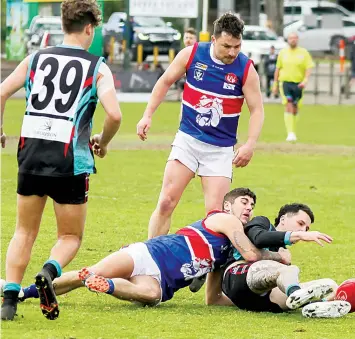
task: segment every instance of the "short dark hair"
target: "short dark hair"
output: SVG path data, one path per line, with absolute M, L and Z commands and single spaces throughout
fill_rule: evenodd
M 244 22 L 235 14 L 231 12 L 227 12 L 220 17 L 213 23 L 214 27 L 213 35 L 217 38 L 224 32 L 231 35 L 235 38 L 241 38 L 244 28 Z
M 101 11 L 96 1 L 97 0 L 64 0 L 61 5 L 62 26 L 65 33 L 76 33 L 82 31 L 86 25 L 91 24 L 95 27 L 99 25 L 101 21 Z
M 235 188 L 224 196 L 223 203 L 223 207 L 225 202 L 229 202 L 233 204 L 236 199 L 237 198 L 241 196 L 248 196 L 254 200 L 254 204 L 256 204 L 256 194 L 253 192 L 248 188 Z
M 184 33 L 187 33 L 197 36 L 196 30 L 192 27 L 189 27 L 185 29 Z
M 310 217 L 311 221 L 311 223 L 314 223 L 315 218 L 313 213 L 309 206 L 299 203 L 293 203 L 291 204 L 287 204 L 281 207 L 278 214 L 277 218 L 275 220 L 275 227 L 276 225 L 277 227 L 280 222 L 281 217 L 286 214 L 290 214 L 294 215 L 298 213 L 299 211 L 303 211 Z

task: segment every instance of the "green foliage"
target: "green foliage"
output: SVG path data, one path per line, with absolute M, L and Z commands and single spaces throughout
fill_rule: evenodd
M 6 0 L 1 0 L 1 41 L 5 41 L 6 37 Z

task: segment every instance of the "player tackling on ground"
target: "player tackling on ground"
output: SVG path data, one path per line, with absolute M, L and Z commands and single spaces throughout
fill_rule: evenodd
M 289 266 L 269 260 L 263 260 L 253 263 L 247 263 L 236 249 L 224 268 L 211 273 L 207 277 L 206 300 L 207 305 L 235 305 L 241 309 L 252 311 L 277 313 L 298 308 L 312 301 L 319 301 L 326 296 L 328 300 L 333 300 L 338 286 L 332 279 L 322 279 L 300 284 L 299 279 L 299 268 L 294 265 Z M 300 241 L 312 241 L 322 245 L 321 240 L 329 243 L 333 240 L 327 235 L 315 231 L 307 232 L 314 221 L 314 215 L 310 208 L 303 204 L 294 203 L 286 205 L 281 208 L 275 221 L 276 228 L 271 224 L 268 218 L 260 216 L 253 219 L 245 225 L 244 229 L 247 236 L 257 248 L 268 248 L 273 251 L 277 251 Z M 309 317 L 339 317 L 348 313 L 351 307 L 349 303 L 340 300 L 328 302 L 316 302 L 304 307 L 302 311 L 303 315 Z M 291 254 L 288 260 L 291 261 Z
M 217 224 L 221 225 L 228 220 L 247 225 L 247 233 L 250 238 L 256 240 L 249 233 L 249 228 L 253 229 L 254 233 L 259 233 L 265 231 L 264 224 L 260 225 L 256 222 L 261 218 L 264 222 L 266 218 L 260 217 L 255 218 L 249 225 L 247 223 L 251 217 L 256 200 L 256 195 L 247 188 L 237 188 L 227 194 L 224 200 L 224 214 L 219 213 L 208 217 L 205 221 L 199 221 L 177 232 L 177 235 L 172 235 L 160 237 L 145 242 L 132 245 L 110 256 L 91 268 L 82 270 L 78 278 L 78 272 L 69 272 L 54 281 L 56 293 L 61 294 L 82 286 L 80 280 L 85 280 L 84 282 L 89 289 L 112 294 L 116 287 L 115 297 L 156 304 L 159 300 L 159 285 L 147 276 L 152 276 L 161 284 L 163 296 L 161 300 L 165 301 L 171 298 L 175 288 L 187 286 L 191 279 L 211 270 L 211 257 L 202 257 L 207 249 L 207 242 L 212 247 L 216 261 L 212 263 L 212 267 L 218 271 L 218 266 L 222 263 L 221 254 L 226 255 L 225 238 L 222 234 L 214 233 Z M 330 241 L 330 236 L 316 232 L 304 232 L 311 222 L 305 213 L 294 213 L 294 209 L 282 209 L 281 224 L 287 229 L 294 231 L 293 239 L 301 238 L 305 241 Z M 221 294 L 221 274 L 210 273 L 207 300 L 209 304 L 224 304 L 226 300 L 231 304 L 230 300 Z M 229 230 L 237 241 L 239 246 L 249 259 L 253 260 L 253 246 L 245 240 L 244 234 L 234 233 L 234 226 L 230 223 Z M 270 224 L 266 228 L 268 235 L 278 239 L 278 243 L 287 244 L 291 238 L 291 231 L 270 232 Z M 129 280 L 130 284 L 122 279 L 107 279 L 89 274 L 90 270 L 110 277 L 119 275 Z M 31 287 L 24 289 L 24 298 L 38 297 L 36 291 L 32 285 Z M 191 245 L 189 250 L 182 246 L 185 242 Z M 287 250 L 281 250 L 286 257 L 290 258 Z M 304 205 L 296 205 L 302 208 L 313 213 Z M 117 267 L 121 267 L 119 273 L 114 273 Z M 262 260 L 264 266 L 270 262 Z M 241 256 L 239 252 L 235 251 L 235 255 Z M 122 256 L 123 252 L 130 256 Z M 172 259 L 166 261 L 167 256 Z M 201 241 L 201 235 L 205 240 Z M 133 260 L 133 266 L 129 265 Z M 265 234 L 261 237 L 265 239 Z
M 78 271 L 65 273 L 54 281 L 56 293 L 63 294 L 84 285 L 92 291 L 106 293 L 123 300 L 140 302 L 144 304 L 153 305 L 170 300 L 178 289 L 188 286 L 193 278 L 198 277 L 218 268 L 226 262 L 232 245 L 240 251 L 249 261 L 255 261 L 269 257 L 269 259 L 287 263 L 284 259 L 285 253 L 279 253 L 256 249 L 245 236 L 241 220 L 245 223 L 251 217 L 253 202 L 248 189 L 235 189 L 226 197 L 225 212 L 217 211 L 211 212 L 207 217 L 179 230 L 176 234 L 156 237 L 147 241 L 133 244 L 123 248 L 90 267 Z M 30 295 L 27 289 L 25 295 L 26 299 Z

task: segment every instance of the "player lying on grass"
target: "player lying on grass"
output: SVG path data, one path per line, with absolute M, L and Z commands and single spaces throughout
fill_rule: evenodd
M 132 244 L 110 255 L 91 267 L 66 273 L 54 281 L 55 293 L 59 295 L 85 285 L 90 291 L 106 293 L 123 300 L 140 302 L 149 305 L 154 305 L 171 299 L 176 291 L 189 285 L 190 280 L 218 268 L 227 262 L 232 244 L 247 261 L 274 260 L 287 264 L 289 256 L 283 250 L 280 253 L 256 249 L 245 235 L 241 218 L 245 223 L 249 220 L 255 201 L 249 189 L 235 189 L 226 195 L 224 206 L 224 211 L 211 211 L 206 218 L 181 229 L 175 234 L 157 237 L 144 242 Z
M 278 313 L 298 308 L 314 300 L 322 300 L 325 296 L 329 300 L 333 300 L 338 286 L 332 279 L 322 279 L 302 284 L 299 283 L 299 268 L 293 264 L 289 266 L 274 261 L 263 260 L 249 264 L 237 249 L 233 254 L 223 269 L 220 269 L 208 274 L 206 293 L 206 304 L 211 305 L 235 305 L 241 309 L 252 311 L 261 311 Z M 246 234 L 252 243 L 258 248 L 268 248 L 273 251 L 283 251 L 288 252 L 285 247 L 301 241 L 313 241 L 322 246 L 321 240 L 331 244 L 332 238 L 327 235 L 315 231 L 307 232 L 314 221 L 314 214 L 308 206 L 294 203 L 282 206 L 275 221 L 276 229 L 270 222 L 268 218 L 261 216 L 256 217 L 246 224 L 244 228 Z M 333 302 L 314 303 L 304 307 L 302 312 L 304 316 L 313 317 L 338 317 L 350 312 L 350 304 L 343 301 L 331 301 Z M 291 253 L 287 261 L 291 262 Z
M 256 196 L 254 192 L 247 188 L 236 188 L 230 192 L 225 196 L 224 200 L 227 201 L 226 206 L 226 212 L 235 215 L 241 222 L 244 225 L 250 220 L 253 214 L 253 210 L 256 202 Z M 20 291 L 19 297 L 21 301 L 30 298 L 38 298 L 38 293 L 34 284 L 30 286 L 25 288 Z M 54 284 L 55 289 L 57 294 L 61 292 L 58 289 L 58 280 L 56 280 Z M 1 279 L 0 282 L 0 288 L 2 293 L 2 287 L 5 281 Z M 229 212 L 229 208 L 233 205 L 233 212 Z M 229 202 L 234 200 L 234 203 L 228 206 Z M 206 277 L 207 274 L 205 274 L 201 277 Z M 60 282 L 59 285 L 64 284 Z M 199 286 L 201 287 L 203 283 Z

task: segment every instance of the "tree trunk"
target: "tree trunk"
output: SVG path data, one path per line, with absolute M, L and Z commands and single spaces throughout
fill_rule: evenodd
M 265 3 L 265 12 L 267 16 L 268 24 L 269 28 L 270 28 L 275 31 L 277 35 L 282 36 L 283 34 L 283 20 L 284 10 L 283 6 L 284 4 L 284 0 L 266 0 Z

